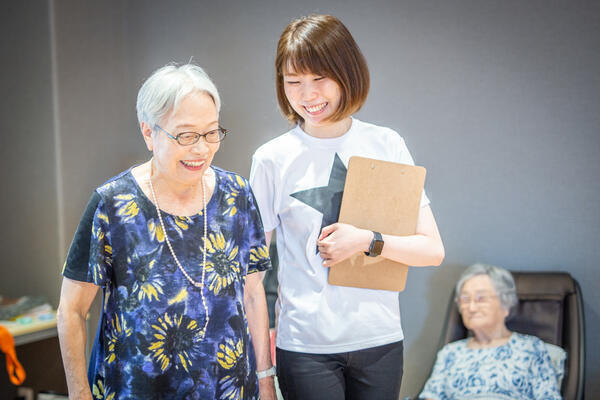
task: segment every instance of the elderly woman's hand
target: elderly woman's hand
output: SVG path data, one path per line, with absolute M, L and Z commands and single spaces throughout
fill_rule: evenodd
M 277 400 L 276 392 L 274 382 L 274 378 L 272 375 L 271 377 L 267 377 L 259 380 L 259 390 L 260 400 Z
M 348 258 L 358 252 L 367 251 L 370 243 L 373 237 L 373 232 L 366 230 L 357 228 L 352 225 L 341 223 L 335 223 L 325 227 L 322 230 L 317 243 L 321 258 L 323 258 L 323 265 L 329 267 Z

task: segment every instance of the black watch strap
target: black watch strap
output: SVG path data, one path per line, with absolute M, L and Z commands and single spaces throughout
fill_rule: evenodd
M 375 257 L 381 255 L 384 243 L 381 233 L 374 231 L 373 232 L 374 236 L 369 248 L 369 251 L 364 253 L 368 256 L 373 257 Z

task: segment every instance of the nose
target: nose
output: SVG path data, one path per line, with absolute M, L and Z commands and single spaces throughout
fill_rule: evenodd
M 200 137 L 198 141 L 192 145 L 191 144 L 190 149 L 193 153 L 198 154 L 203 154 L 208 152 L 209 150 L 209 144 L 205 139 L 204 137 Z
M 306 102 L 310 102 L 318 97 L 318 93 L 316 89 L 316 87 L 312 82 L 308 82 L 302 85 L 302 100 Z
M 468 304 L 468 309 L 469 311 L 473 311 L 476 310 L 477 306 L 477 303 L 473 300 L 475 299 L 471 299 Z

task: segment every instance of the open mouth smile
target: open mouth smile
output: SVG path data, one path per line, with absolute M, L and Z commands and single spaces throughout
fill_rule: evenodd
M 323 110 L 328 104 L 328 102 L 324 102 L 319 104 L 310 106 L 304 106 L 304 109 L 310 113 L 311 114 L 318 114 L 323 111 Z
M 205 164 L 205 160 L 193 160 L 195 161 L 189 160 L 181 160 L 180 162 L 186 169 L 193 170 L 199 170 L 203 168 Z

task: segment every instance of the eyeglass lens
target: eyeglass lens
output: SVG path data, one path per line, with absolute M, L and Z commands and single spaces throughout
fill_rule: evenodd
M 459 304 L 463 305 L 467 305 L 471 303 L 471 301 L 473 301 L 477 304 L 481 304 L 489 302 L 492 297 L 491 295 L 487 294 L 477 294 L 473 297 L 467 295 L 463 295 L 459 296 L 458 300 Z
M 200 140 L 200 137 L 204 137 L 204 141 L 211 143 L 215 143 L 219 142 L 225 138 L 226 131 L 220 128 L 203 134 L 201 134 L 194 132 L 185 132 L 177 135 L 177 141 L 182 145 L 189 145 L 194 144 Z

